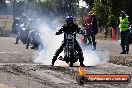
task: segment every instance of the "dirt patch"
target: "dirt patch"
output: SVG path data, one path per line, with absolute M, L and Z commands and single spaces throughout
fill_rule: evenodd
M 11 87 L 5 84 L 0 84 L 0 88 L 17 88 L 15 87 Z
M 109 62 L 112 63 L 119 65 L 128 66 L 132 66 L 132 56 L 110 56 L 110 58 Z

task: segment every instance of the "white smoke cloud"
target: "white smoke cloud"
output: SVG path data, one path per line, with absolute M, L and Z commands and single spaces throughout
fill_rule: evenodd
M 84 55 L 85 61 L 84 59 L 84 64 L 88 66 L 94 66 L 100 64 L 106 63 L 109 59 L 109 53 L 106 51 L 95 51 L 91 50 L 86 47 L 85 48 L 84 50 L 83 48 Z
M 82 40 L 84 37 L 83 36 L 79 34 L 77 37 L 77 39 L 81 47 L 82 47 L 84 59 L 84 64 L 87 66 L 94 66 L 100 64 L 107 63 L 109 59 L 109 52 L 104 50 L 98 50 L 98 49 L 94 51 L 92 49 L 94 48 L 91 46 L 84 46 L 82 42 Z
M 82 0 L 79 0 L 79 4 L 78 4 L 81 9 L 83 7 L 88 8 L 88 6 L 86 2 Z
M 57 18 L 59 19 L 53 19 L 49 21 L 49 20 L 45 18 L 42 23 L 42 26 L 40 28 L 41 37 L 43 45 L 44 45 L 44 49 L 40 51 L 38 51 L 38 55 L 36 57 L 33 61 L 35 63 L 40 63 L 46 65 L 50 65 L 55 52 L 60 46 L 63 40 L 63 34 L 61 35 L 55 35 L 56 32 L 60 29 L 62 25 L 63 25 L 65 24 L 61 22 L 63 21 L 59 21 L 64 19 Z M 92 51 L 92 50 L 88 48 L 90 47 L 85 47 L 83 48 L 82 46 L 84 58 L 84 64 L 87 66 L 92 66 L 104 63 L 108 61 L 109 57 L 109 56 L 108 52 L 104 51 Z M 58 60 L 55 62 L 55 66 L 69 66 L 63 61 Z M 75 65 L 79 66 L 79 62 L 75 63 Z M 63 57 L 63 52 L 59 55 L 62 55 Z M 80 39 L 77 40 L 80 42 Z
M 61 25 L 60 21 L 57 20 L 59 19 L 54 19 L 54 21 L 52 20 L 50 24 L 48 21 L 48 19 L 44 19 L 44 22 L 42 22 L 42 26 L 40 28 L 41 38 L 44 48 L 44 49 L 38 52 L 38 55 L 34 60 L 35 63 L 41 63 L 47 65 L 49 65 L 51 63 L 53 56 L 55 52 L 59 47 L 61 44 L 63 39 L 63 35 L 55 35 L 55 34 L 58 30 L 59 29 L 60 29 L 62 25 Z

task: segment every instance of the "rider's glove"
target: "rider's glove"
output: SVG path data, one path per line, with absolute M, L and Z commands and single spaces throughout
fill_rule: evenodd
M 59 35 L 61 33 L 57 32 L 56 33 L 55 35 Z

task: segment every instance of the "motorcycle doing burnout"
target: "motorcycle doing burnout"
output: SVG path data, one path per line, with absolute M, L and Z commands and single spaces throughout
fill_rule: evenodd
M 78 52 L 76 51 L 75 47 L 75 43 L 76 39 L 75 41 L 76 32 L 72 33 L 65 33 L 65 43 L 66 43 L 64 47 L 64 59 L 61 55 L 58 59 L 64 61 L 68 64 L 70 63 L 71 66 L 73 66 L 73 63 L 77 62 L 79 58 Z
M 22 44 L 26 44 L 28 36 L 28 32 L 27 27 L 23 22 L 21 25 L 20 23 L 20 30 L 18 34 L 19 34 L 20 38 L 20 40 L 24 43 Z
M 53 66 L 56 60 L 57 60 L 57 58 L 62 51 L 64 51 L 64 57 L 60 56 L 58 59 L 64 61 L 68 64 L 69 64 L 70 67 L 73 67 L 73 63 L 77 62 L 79 59 L 80 65 L 81 66 L 85 66 L 83 63 L 84 59 L 82 50 L 77 40 L 76 39 L 76 33 L 80 33 L 82 32 L 78 26 L 79 25 L 74 24 L 73 17 L 71 16 L 67 16 L 66 19 L 66 24 L 64 25 L 63 26 L 60 30 L 59 29 L 57 33 L 56 31 L 56 35 L 60 35 L 60 34 L 64 33 L 64 39 L 59 49 L 57 49 L 53 57 L 52 61 L 51 66 Z

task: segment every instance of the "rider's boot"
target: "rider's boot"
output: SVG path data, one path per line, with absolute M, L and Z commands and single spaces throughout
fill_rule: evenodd
M 19 39 L 20 39 L 19 35 L 17 35 L 16 39 L 16 43 L 13 44 L 18 44 Z
M 17 41 L 13 44 L 18 44 L 18 39 L 15 40 Z
M 51 66 L 54 66 L 55 61 L 53 60 L 52 59 Z
M 17 42 L 13 44 L 18 44 L 18 42 Z
M 85 66 L 83 63 L 84 60 L 83 53 L 82 51 L 80 54 L 79 52 L 79 58 L 80 66 L 83 67 Z
M 57 60 L 57 56 L 53 56 L 52 63 L 51 61 L 51 66 L 54 66 L 55 61 Z
M 96 42 L 94 42 L 93 45 L 93 50 L 96 50 Z
M 26 49 L 28 49 L 28 46 L 26 46 Z

